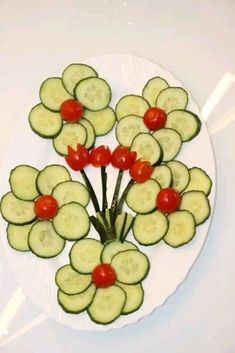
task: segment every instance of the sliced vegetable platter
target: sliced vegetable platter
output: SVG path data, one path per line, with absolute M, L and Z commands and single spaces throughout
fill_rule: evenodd
M 137 321 L 152 312 L 169 298 L 183 281 L 200 253 L 209 229 L 211 217 L 196 228 L 196 234 L 188 244 L 175 248 L 166 244 L 174 245 L 170 235 L 157 243 L 156 238 L 146 244 L 144 236 L 144 215 L 139 214 L 135 221 L 133 228 L 128 234 L 126 240 L 135 244 L 119 254 L 123 257 L 133 257 L 137 252 L 142 264 L 142 284 L 135 285 L 130 294 L 132 298 L 139 298 L 139 309 L 128 315 L 122 315 L 116 320 L 106 325 L 95 324 L 95 318 L 105 314 L 96 311 L 102 304 L 102 289 L 90 305 L 89 316 L 86 311 L 76 315 L 69 314 L 65 311 L 73 311 L 73 306 L 62 290 L 58 293 L 59 306 L 57 300 L 57 286 L 63 290 L 63 274 L 77 269 L 84 274 L 82 291 L 89 289 L 86 299 L 95 295 L 94 283 L 88 288 L 91 269 L 84 268 L 77 260 L 77 251 L 81 251 L 83 238 L 77 250 L 73 242 L 73 234 L 67 235 L 58 216 L 54 219 L 53 226 L 62 236 L 56 244 L 58 256 L 44 260 L 28 252 L 20 253 L 9 247 L 5 234 L 6 222 L 1 219 L 1 240 L 10 265 L 19 284 L 30 299 L 49 316 L 62 323 L 76 329 L 87 330 L 108 330 L 112 328 L 119 328 Z M 95 145 L 108 145 L 112 152 L 119 143 L 129 146 L 130 135 L 123 136 L 122 131 L 126 129 L 125 124 L 139 123 L 138 118 L 130 117 L 128 122 L 121 119 L 124 109 L 125 114 L 131 104 L 129 99 L 127 106 L 119 100 L 126 95 L 141 95 L 145 86 L 143 95 L 151 101 L 152 97 L 145 85 L 153 77 L 159 76 L 165 79 L 171 87 L 183 87 L 181 83 L 168 71 L 156 64 L 141 58 L 129 55 L 107 55 L 85 60 L 84 64 L 92 66 L 102 80 L 106 80 L 111 88 L 111 96 L 102 97 L 105 106 L 109 105 L 102 121 L 107 118 L 113 129 L 107 134 L 103 136 L 102 126 L 98 120 Z M 30 165 L 42 171 L 48 165 L 63 165 L 69 169 L 70 176 L 62 176 L 63 182 L 68 183 L 70 179 L 84 183 L 82 176 L 69 168 L 61 154 L 67 154 L 58 138 L 41 138 L 33 133 L 28 123 L 27 117 L 28 111 L 24 110 L 19 126 L 13 136 L 6 152 L 5 159 L 1 172 L 0 194 L 6 194 L 9 190 L 9 173 L 17 165 Z M 179 150 L 176 158 L 174 148 L 164 157 L 166 180 L 169 175 L 169 168 L 174 171 L 175 164 L 170 159 L 179 161 L 177 168 L 186 174 L 184 164 L 188 168 L 199 167 L 209 175 L 213 185 L 208 196 L 211 210 L 213 210 L 215 191 L 215 163 L 211 143 L 205 124 L 201 122 L 200 133 L 192 140 L 179 145 L 178 134 L 173 132 L 174 147 Z M 100 169 L 87 166 L 86 172 L 101 204 L 102 192 L 100 174 Z M 124 210 L 135 217 L 137 213 L 145 213 L 141 204 L 136 206 L 136 197 L 142 192 L 140 189 L 128 194 Z M 125 287 L 130 280 L 122 274 L 118 274 L 118 280 L 127 284 L 107 288 L 106 295 L 114 295 L 120 299 L 116 306 L 123 306 Z M 82 200 L 78 198 L 79 206 L 70 203 L 70 212 L 76 211 L 85 214 L 85 206 L 89 215 L 95 215 L 91 201 L 87 207 L 88 197 L 83 189 Z M 118 170 L 109 165 L 106 169 L 108 180 L 107 197 L 109 206 L 111 203 Z M 100 239 L 92 224 L 89 229 L 85 224 L 83 229 L 77 229 L 81 238 L 90 230 L 89 234 L 84 240 L 89 238 Z M 184 88 L 188 94 L 187 110 L 200 117 L 199 109 L 185 86 Z M 115 255 L 111 262 L 116 270 L 120 267 L 120 256 Z M 130 178 L 127 171 L 123 176 L 120 195 Z M 35 239 L 32 235 L 30 248 L 37 253 L 42 250 L 35 247 Z M 54 135 L 56 129 L 61 130 L 59 120 L 48 134 Z M 58 73 L 52 65 L 51 76 L 60 76 L 64 68 Z M 131 311 L 132 300 L 129 307 L 125 304 L 122 314 L 126 314 Z M 106 264 L 108 256 L 108 250 L 101 257 Z M 112 121 L 115 108 L 117 119 L 115 126 Z M 157 216 L 157 221 L 164 227 L 164 220 Z M 14 226 L 9 232 L 14 242 Z M 74 295 L 74 290 L 72 285 L 67 295 Z M 61 190 L 56 189 L 52 192 L 59 197 Z M 191 174 L 200 173 L 200 170 L 191 169 Z M 159 130 L 154 133 L 156 138 L 161 138 Z M 88 141 L 84 139 L 84 143 L 92 144 L 92 138 Z M 87 112 L 85 116 L 89 122 L 91 118 Z M 78 89 L 77 95 L 85 102 Z M 40 94 L 42 101 L 44 92 L 41 88 Z M 94 110 L 103 108 L 100 106 L 93 106 Z M 66 217 L 65 207 L 61 218 Z M 27 107 L 32 107 L 33 103 L 29 101 Z M 56 106 L 50 106 L 51 110 L 57 110 Z M 80 127 L 79 134 L 83 134 L 84 130 Z M 63 267 L 70 263 L 73 268 Z M 188 223 L 192 221 L 186 214 Z M 49 254 L 41 253 L 42 258 Z M 183 202 L 188 203 L 185 195 Z M 13 188 L 18 187 L 12 181 Z M 44 227 L 44 223 L 36 226 Z M 152 220 L 146 218 L 147 223 Z M 156 159 L 161 156 L 152 156 Z M 102 86 L 104 81 L 99 82 Z M 169 130 L 173 127 L 168 125 Z M 135 279 L 131 278 L 133 284 Z

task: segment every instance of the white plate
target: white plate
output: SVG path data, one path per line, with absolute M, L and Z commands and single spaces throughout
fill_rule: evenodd
M 138 247 L 148 255 L 151 262 L 151 269 L 147 279 L 143 282 L 145 293 L 144 303 L 138 311 L 132 314 L 121 317 L 112 324 L 105 326 L 93 324 L 86 313 L 71 315 L 64 313 L 57 303 L 56 296 L 57 289 L 54 283 L 54 276 L 57 269 L 62 265 L 69 262 L 68 253 L 72 244 L 68 242 L 63 253 L 58 258 L 47 260 L 39 259 L 31 253 L 18 253 L 10 248 L 5 237 L 1 236 L 6 254 L 17 281 L 31 301 L 50 317 L 73 328 L 83 330 L 108 330 L 112 328 L 119 328 L 134 322 L 151 313 L 171 296 L 183 281 L 197 258 L 204 243 L 210 224 L 210 218 L 207 222 L 197 228 L 197 233 L 193 240 L 187 245 L 177 249 L 170 248 L 162 241 L 157 245 L 146 248 Z M 113 96 L 111 105 L 114 107 L 119 98 L 127 94 L 141 94 L 142 89 L 149 78 L 156 76 L 163 76 L 171 86 L 183 86 L 180 82 L 168 71 L 158 65 L 141 58 L 130 55 L 106 55 L 95 58 L 91 58 L 85 61 L 96 69 L 101 77 L 105 78 L 111 86 Z M 1 195 L 9 190 L 8 180 L 10 169 L 19 164 L 30 164 L 40 169 L 49 164 L 54 163 L 65 164 L 63 158 L 59 157 L 52 148 L 51 141 L 40 138 L 30 130 L 26 115 L 22 120 L 19 128 L 13 136 L 6 152 L 5 161 L 1 174 L 1 186 L 0 191 Z M 184 144 L 180 153 L 177 158 L 182 161 L 189 167 L 198 166 L 206 170 L 213 182 L 213 187 L 209 198 L 213 210 L 215 191 L 215 166 L 214 157 L 210 140 L 205 124 L 203 122 L 200 134 L 193 140 Z M 88 167 L 87 172 L 97 192 L 101 195 L 100 170 Z M 108 167 L 108 198 L 111 200 L 117 173 L 112 167 Z M 97 144 L 107 144 L 113 149 L 117 144 L 114 131 L 107 136 L 97 139 Z M 188 109 L 199 115 L 199 109 L 189 94 Z M 5 232 L 6 223 L 1 219 L 1 234 Z M 78 173 L 71 173 L 75 180 L 82 180 Z M 128 180 L 128 173 L 126 173 L 122 185 L 125 186 Z M 96 237 L 96 232 L 92 229 L 90 235 Z M 127 240 L 135 241 L 130 233 Z M 93 214 L 92 205 L 87 209 Z

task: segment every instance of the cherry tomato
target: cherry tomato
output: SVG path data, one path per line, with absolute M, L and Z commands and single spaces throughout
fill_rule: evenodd
M 37 198 L 34 205 L 34 210 L 37 217 L 38 218 L 42 220 L 48 220 L 54 218 L 58 212 L 58 204 L 56 200 L 56 199 L 49 195 L 42 195 Z
M 129 171 L 129 173 L 132 179 L 137 182 L 139 183 L 143 183 L 144 182 L 150 178 L 154 168 L 154 167 L 147 161 L 136 160 L 132 165 Z
M 106 288 L 114 284 L 116 280 L 116 273 L 113 267 L 109 264 L 103 263 L 105 264 L 100 264 L 96 266 L 92 272 L 92 281 L 95 285 L 96 287 L 101 288 Z
M 82 105 L 79 101 L 72 99 L 68 99 L 63 102 L 60 107 L 60 114 L 63 120 L 64 120 L 67 122 L 74 123 L 81 119 L 82 115 L 83 117 L 84 110 Z
M 120 145 L 116 147 L 112 154 L 111 160 L 112 166 L 122 170 L 128 170 L 134 162 L 136 158 L 137 155 L 135 151 L 131 151 L 128 147 L 125 147 Z
M 167 116 L 164 110 L 161 109 L 156 107 L 151 107 L 153 108 L 149 108 L 145 113 L 143 119 L 145 124 L 148 128 L 149 129 L 155 131 L 160 129 L 164 127 L 166 123 Z
M 110 163 L 111 159 L 111 154 L 110 149 L 106 146 L 102 145 L 98 147 L 92 149 L 90 153 L 90 163 L 95 167 L 107 166 Z
M 73 170 L 78 171 L 84 169 L 89 163 L 89 152 L 83 145 L 79 144 L 77 144 L 77 150 L 75 150 L 70 146 L 67 147 L 68 153 L 68 154 L 65 158 L 65 159 L 67 163 Z
M 159 211 L 163 213 L 171 213 L 175 211 L 179 208 L 181 201 L 181 195 L 173 188 L 163 188 L 158 194 L 156 200 L 156 206 Z

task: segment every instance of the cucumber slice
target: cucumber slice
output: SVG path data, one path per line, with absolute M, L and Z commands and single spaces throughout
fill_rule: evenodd
M 173 247 L 178 247 L 188 243 L 190 241 L 191 241 L 194 236 L 196 232 L 196 228 L 195 221 L 193 215 L 189 212 L 185 210 L 184 211 L 180 210 L 182 211 L 177 211 L 169 215 L 168 214 L 169 227 L 167 232 L 164 238 L 165 243 Z
M 62 74 L 62 78 L 63 84 L 67 91 L 73 96 L 75 85 L 76 87 L 77 83 L 86 78 L 91 77 L 97 77 L 98 75 L 97 73 L 92 67 L 85 64 L 79 63 L 75 63 L 71 64 L 65 68 Z
M 188 95 L 186 91 L 183 88 L 179 87 L 168 87 L 161 91 L 157 98 L 155 103 L 156 107 L 158 107 L 164 110 L 167 114 L 172 111 L 178 109 L 185 109 L 187 105 L 188 101 Z
M 103 79 L 95 77 L 91 77 L 82 80 L 75 86 L 74 93 L 76 99 L 80 101 L 83 105 L 86 108 L 93 111 L 98 111 L 103 109 L 107 107 L 111 100 L 111 91 L 110 87 L 107 82 Z
M 158 141 L 163 151 L 163 157 L 162 161 L 165 162 L 169 161 L 175 158 L 176 156 L 179 152 L 181 148 L 182 144 L 182 142 L 180 134 L 176 131 L 172 129 L 167 128 L 163 128 L 153 133 L 153 137 Z
M 147 256 L 143 253 L 138 250 L 131 249 L 129 250 L 121 251 L 113 257 L 111 262 L 111 266 L 115 269 L 118 281 L 125 284 L 136 284 L 142 281 L 146 277 L 148 273 L 150 268 L 150 264 Z
M 53 226 L 56 232 L 63 238 L 71 241 L 80 239 L 84 237 L 88 234 L 90 227 L 90 221 L 89 216 L 85 208 L 81 205 L 79 203 L 71 202 L 60 207 L 58 212 L 53 221 Z
M 167 163 L 167 165 L 171 170 L 173 178 L 173 182 L 172 187 L 177 191 L 180 193 L 181 192 L 186 188 L 189 182 L 190 178 L 189 170 L 188 169 L 182 162 L 178 161 L 171 161 Z
M 136 95 L 126 95 L 119 100 L 115 108 L 116 116 L 117 116 L 117 120 L 120 120 L 122 117 L 130 115 L 136 115 L 142 117 L 147 109 L 149 108 L 149 104 L 148 103 L 143 97 Z
M 207 195 L 209 195 L 211 190 L 212 184 L 212 182 L 210 178 L 206 173 L 205 171 L 200 168 L 196 167 L 194 167 L 189 170 L 190 179 L 189 183 L 184 191 L 185 192 L 191 191 L 193 190 L 198 191 L 202 191 Z
M 48 109 L 56 112 L 60 110 L 60 107 L 63 102 L 68 99 L 74 99 L 73 96 L 68 93 L 65 89 L 62 82 L 61 78 L 57 77 L 52 77 L 47 79 L 42 83 L 39 94 L 41 102 L 47 109 Z
M 169 86 L 166 80 L 160 77 L 154 77 L 149 80 L 148 81 L 144 87 L 142 93 L 143 98 L 144 98 L 147 100 L 151 107 L 155 107 L 155 103 L 157 98 L 161 91 Z
M 188 111 L 180 110 L 178 107 L 177 110 L 171 112 L 167 115 L 167 119 L 165 127 L 167 128 L 171 128 L 177 131 L 181 136 L 183 142 L 189 141 L 190 140 L 194 138 L 200 132 L 201 126 L 201 122 L 196 114 L 193 113 Z
M 23 251 L 21 252 L 29 251 L 30 249 L 28 245 L 28 241 L 29 233 L 31 229 L 33 224 L 23 225 L 24 226 L 19 226 L 11 224 L 8 224 L 7 231 L 7 239 L 10 246 L 14 249 L 18 251 Z
M 130 214 L 126 214 L 125 222 L 124 223 L 120 233 L 120 238 L 119 238 L 122 242 L 125 239 L 128 233 L 131 228 L 134 221 L 134 217 Z
M 75 181 L 67 180 L 56 185 L 52 192 L 52 196 L 57 200 L 59 207 L 69 203 L 74 202 L 78 203 L 85 207 L 87 206 L 90 200 L 90 195 L 86 187 L 82 183 Z
M 117 319 L 121 315 L 126 299 L 126 295 L 124 291 L 119 287 L 115 285 L 113 285 L 107 288 L 98 288 L 91 304 L 88 308 L 88 313 L 92 321 L 96 323 L 105 325 L 110 323 Z
M 191 212 L 195 219 L 197 225 L 204 223 L 208 218 L 210 215 L 211 210 L 210 207 L 209 201 L 204 192 L 200 191 L 188 191 L 183 194 L 180 207 L 181 210 L 186 210 L 190 212 Z
M 148 129 L 145 125 L 142 118 L 135 115 L 130 115 L 122 118 L 120 119 L 116 127 L 116 137 L 120 145 L 127 146 L 127 147 L 131 146 L 133 139 L 140 133 L 149 133 Z
M 144 291 L 141 283 L 140 283 L 133 285 L 124 284 L 119 282 L 115 283 L 124 290 L 126 295 L 126 301 L 124 307 L 121 314 L 126 315 L 132 313 L 138 310 L 141 306 L 143 302 L 144 298 Z
M 34 200 L 39 194 L 36 187 L 36 180 L 39 173 L 39 172 L 36 168 L 26 165 L 20 165 L 16 167 L 11 171 L 9 181 L 11 188 L 12 191 L 16 197 L 22 200 L 29 201 Z
M 165 235 L 168 229 L 168 220 L 166 216 L 162 213 L 158 211 L 155 211 L 151 213 L 146 215 L 144 215 L 138 214 L 135 219 L 133 227 L 133 234 L 136 240 L 142 245 L 152 245 L 158 243 Z
M 102 252 L 101 255 L 101 262 L 110 264 L 113 257 L 118 253 L 122 251 L 129 250 L 131 249 L 138 250 L 136 245 L 131 242 L 127 241 L 121 242 L 116 240 L 110 242 L 104 247 Z
M 58 255 L 63 251 L 65 244 L 65 240 L 60 237 L 55 231 L 50 221 L 38 221 L 33 225 L 29 234 L 28 243 L 31 251 L 37 256 L 43 258 L 50 258 L 54 257 Z
M 147 161 L 149 161 L 151 165 L 153 165 L 161 163 L 163 155 L 162 149 L 160 145 L 156 139 L 151 135 L 146 133 L 141 133 L 136 136 L 132 142 L 131 146 L 131 150 L 136 152 L 137 154 L 137 159 L 141 159 Z
M 30 201 L 24 201 L 17 198 L 16 198 L 12 192 L 9 192 L 3 196 L 1 200 L 1 210 L 2 216 L 7 222 L 12 223 L 18 225 L 22 225 L 32 223 L 36 217 L 34 210 L 34 202 Z
M 103 249 L 103 246 L 98 240 L 89 238 L 90 239 L 83 239 L 79 241 L 76 242 L 72 247 L 70 253 L 70 262 L 72 267 L 80 273 L 88 274 L 92 272 L 95 267 L 99 264 L 100 264 L 101 253 Z
M 59 290 L 58 291 L 57 299 L 59 304 L 65 312 L 69 313 L 76 314 L 80 313 L 87 309 L 92 302 L 95 294 L 96 293 L 96 289 L 95 285 L 91 284 L 84 292 L 78 294 L 72 295 L 68 295 Z
M 46 138 L 52 138 L 59 134 L 60 131 L 62 127 L 63 122 L 61 117 L 59 113 L 55 112 L 53 112 L 45 108 L 42 104 L 38 104 L 32 108 L 29 114 L 29 123 L 31 127 L 32 130 L 41 137 Z
M 72 180 L 69 172 L 65 167 L 60 165 L 53 164 L 44 168 L 39 174 L 36 181 L 37 188 L 40 193 L 44 195 L 50 195 L 55 186 L 60 183 L 68 180 Z
M 122 235 L 124 230 L 127 217 L 127 213 L 125 212 L 120 213 L 122 214 L 117 215 L 115 222 L 115 227 L 117 239 L 120 241 L 121 239 L 121 235 Z
M 84 118 L 80 120 L 80 124 L 86 129 L 87 137 L 85 145 L 85 148 L 88 149 L 92 148 L 94 146 L 96 138 L 95 131 L 95 130 L 93 126 L 87 119 Z
M 152 174 L 151 175 L 151 179 L 154 179 L 160 184 L 161 188 L 166 188 L 171 186 L 172 184 L 172 176 L 171 169 L 166 165 L 162 165 L 155 167 Z
M 93 125 L 95 132 L 96 136 L 102 136 L 108 133 L 112 130 L 114 126 L 116 121 L 116 117 L 115 113 L 111 107 L 108 107 L 104 109 L 96 112 L 95 111 L 91 111 L 87 109 L 85 110 L 84 117 Z
M 85 274 L 80 274 L 76 271 L 68 264 L 58 269 L 55 276 L 55 280 L 56 284 L 62 292 L 68 295 L 72 295 L 81 293 L 85 291 L 91 284 L 91 275 L 89 274 L 83 275 Z
M 150 179 L 142 183 L 135 183 L 129 190 L 126 198 L 126 202 L 129 208 L 131 208 L 134 212 L 142 214 L 146 214 L 152 212 L 156 207 L 156 198 L 158 193 L 161 189 L 160 186 L 156 180 Z
M 76 150 L 77 146 L 78 143 L 82 145 L 85 145 L 87 138 L 87 132 L 86 128 L 79 123 L 66 123 L 68 124 L 64 124 L 62 129 L 58 136 L 56 136 L 53 140 L 53 146 L 55 150 L 58 154 L 63 156 L 68 154 L 67 146 L 69 145 L 74 149 Z

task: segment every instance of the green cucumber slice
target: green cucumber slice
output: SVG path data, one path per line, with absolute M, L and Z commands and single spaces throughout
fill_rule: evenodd
M 78 122 L 86 129 L 87 137 L 85 145 L 85 148 L 88 149 L 92 148 L 94 146 L 96 138 L 95 131 L 95 130 L 92 124 L 87 119 L 83 118 Z
M 182 144 L 182 142 L 180 134 L 176 131 L 172 129 L 167 128 L 163 128 L 159 130 L 155 132 L 154 132 L 152 136 L 158 141 L 162 149 L 163 153 L 163 157 L 162 161 L 165 162 L 169 161 L 175 158 L 176 156 L 179 152 L 181 148 Z
M 59 113 L 51 111 L 46 108 L 41 104 L 38 104 L 32 108 L 29 114 L 29 123 L 31 127 L 31 128 L 35 133 L 41 137 L 46 138 L 52 138 L 58 135 L 62 127 L 63 123 L 62 119 Z
M 171 186 L 172 184 L 172 176 L 171 169 L 166 165 L 160 165 L 155 167 L 152 174 L 151 175 L 151 179 L 154 179 L 160 184 L 161 188 L 166 188 Z
M 160 77 L 154 77 L 150 79 L 149 79 L 145 86 L 144 87 L 142 93 L 143 98 L 144 98 L 147 100 L 151 107 L 155 107 L 155 103 L 157 98 L 161 91 L 169 86 L 166 80 Z
M 152 165 L 160 164 L 162 160 L 163 154 L 162 148 L 161 147 L 157 140 L 151 135 L 147 133 L 139 133 L 133 140 L 131 146 L 131 150 L 136 152 L 137 154 L 137 159 L 141 159 L 145 161 L 148 161 Z
M 109 85 L 104 79 L 95 77 L 90 77 L 82 80 L 75 86 L 74 93 L 76 99 L 80 101 L 84 107 L 90 110 L 94 111 L 98 111 L 103 109 L 107 107 L 111 100 L 111 90 Z
M 53 226 L 56 232 L 63 238 L 71 241 L 80 239 L 84 237 L 88 234 L 90 227 L 90 221 L 89 216 L 86 209 L 80 203 L 71 202 L 60 207 L 57 214 L 53 220 Z
M 127 204 L 129 208 L 131 208 L 134 212 L 142 214 L 146 214 L 152 212 L 156 207 L 156 198 L 158 193 L 161 189 L 161 188 L 157 181 L 152 179 L 150 179 L 142 183 L 135 183 L 129 190 L 127 194 L 126 201 Z
M 91 77 L 97 77 L 98 75 L 97 73 L 92 67 L 85 64 L 79 63 L 74 63 L 69 65 L 63 70 L 62 77 L 63 84 L 67 91 L 73 96 L 75 85 L 76 87 L 77 83 L 86 78 Z
M 115 113 L 111 107 L 108 107 L 104 109 L 96 112 L 97 111 L 91 111 L 87 109 L 85 110 L 84 117 L 93 125 L 95 132 L 96 136 L 102 136 L 108 133 L 112 130 L 114 126 L 116 121 L 116 117 Z
M 39 195 L 38 191 L 36 187 L 36 180 L 39 173 L 39 172 L 36 168 L 26 165 L 20 165 L 11 170 L 9 181 L 11 188 L 12 191 L 16 197 L 22 200 L 28 201 L 32 201 L 33 200 Z
M 15 250 L 24 252 L 30 250 L 28 243 L 28 239 L 30 231 L 33 225 L 34 224 L 22 225 L 18 225 L 8 224 L 7 231 L 7 239 L 10 246 Z
M 70 261 L 71 265 L 74 269 L 80 273 L 88 274 L 92 272 L 95 267 L 99 264 L 100 264 L 101 255 L 102 249 L 103 251 L 103 246 L 98 240 L 89 238 L 87 239 L 83 239 L 76 242 L 72 247 L 70 253 Z
M 133 226 L 133 234 L 138 243 L 146 246 L 155 244 L 159 242 L 165 235 L 168 229 L 168 220 L 166 216 L 162 213 L 158 211 L 157 211 L 152 212 L 152 213 L 144 215 L 138 214 L 135 219 Z
M 115 108 L 116 116 L 117 116 L 117 120 L 120 120 L 122 117 L 130 115 L 136 115 L 142 117 L 147 109 L 149 108 L 149 104 L 148 103 L 143 97 L 136 95 L 126 95 L 119 100 Z
M 36 216 L 34 210 L 34 202 L 30 201 L 24 201 L 17 198 L 16 198 L 12 192 L 9 192 L 3 196 L 1 200 L 1 210 L 2 216 L 7 222 L 18 225 L 22 225 L 31 223 L 35 220 Z
M 142 118 L 135 115 L 131 115 L 123 117 L 119 120 L 117 125 L 116 128 L 116 137 L 120 145 L 127 146 L 127 147 L 131 146 L 133 139 L 140 133 L 149 133 L 148 129 L 145 125 Z
M 189 170 L 190 180 L 184 192 L 196 190 L 194 191 L 202 191 L 208 196 L 210 193 L 212 185 L 212 182 L 210 178 L 206 173 L 205 171 L 200 168 L 196 167 L 194 167 Z
M 68 180 L 72 180 L 69 172 L 65 167 L 60 165 L 52 164 L 53 165 L 46 166 L 38 175 L 36 182 L 37 188 L 40 193 L 44 195 L 50 195 L 52 192 L 55 186 L 60 183 Z
M 102 263 L 111 263 L 112 258 L 118 253 L 121 251 L 127 250 L 131 249 L 138 250 L 136 245 L 131 242 L 127 241 L 121 242 L 116 240 L 110 242 L 105 245 L 101 254 L 101 259 Z
M 58 269 L 55 276 L 55 280 L 56 284 L 62 292 L 68 295 L 72 295 L 81 293 L 85 291 L 91 284 L 91 275 L 89 274 L 81 274 L 76 271 L 68 264 Z
M 171 170 L 173 178 L 173 180 L 172 187 L 177 191 L 180 193 L 181 192 L 186 188 L 189 182 L 190 178 L 190 176 L 188 168 L 182 162 L 178 161 L 171 161 L 167 163 L 167 165 Z
M 37 256 L 43 258 L 50 258 L 54 257 L 58 255 L 63 251 L 65 244 L 65 240 L 60 237 L 55 231 L 50 221 L 37 221 L 32 227 L 29 234 L 28 243 L 31 251 Z
M 147 256 L 143 253 L 138 250 L 131 249 L 129 250 L 122 251 L 118 253 L 112 258 L 111 265 L 116 272 L 117 278 L 118 281 L 125 284 L 136 284 L 142 281 L 146 277 L 148 273 L 150 268 L 150 264 Z
M 163 109 L 167 114 L 174 110 L 179 109 L 185 109 L 187 105 L 188 101 L 188 95 L 186 91 L 181 87 L 168 87 L 161 91 L 157 98 L 155 103 L 156 107 Z M 169 127 L 171 126 L 167 126 L 165 127 Z
M 138 310 L 141 306 L 143 302 L 144 298 L 144 291 L 141 283 L 140 283 L 133 285 L 124 284 L 117 281 L 116 285 L 120 287 L 125 291 L 126 297 L 126 301 L 124 307 L 121 314 L 126 315 L 132 313 Z
M 62 129 L 60 133 L 53 140 L 53 145 L 55 150 L 58 154 L 63 156 L 68 154 L 67 146 L 69 145 L 74 149 L 76 150 L 77 146 L 78 143 L 84 146 L 87 140 L 87 131 L 85 127 L 79 123 L 67 123 L 65 124 L 64 124 Z
M 85 185 L 77 181 L 67 180 L 56 185 L 53 190 L 52 192 L 52 196 L 57 200 L 59 207 L 69 203 L 74 202 L 78 203 L 85 207 L 87 206 L 90 200 L 90 195 Z
M 60 107 L 63 102 L 68 99 L 74 99 L 73 96 L 68 93 L 65 89 L 62 82 L 61 78 L 57 77 L 50 77 L 43 82 L 40 88 L 39 96 L 40 96 L 41 103 L 48 109 L 56 112 L 60 110 Z
M 193 113 L 189 111 L 183 110 L 177 108 L 177 110 L 171 112 L 167 115 L 167 119 L 165 127 L 167 128 L 171 128 L 177 131 L 181 136 L 183 142 L 185 142 L 190 140 L 197 136 L 200 131 L 201 127 L 201 122 L 196 114 Z
M 193 217 L 195 218 L 196 224 L 197 225 L 204 223 L 208 218 L 210 216 L 211 210 L 209 201 L 204 192 L 200 191 L 188 191 L 183 194 L 180 207 L 181 210 L 186 210 L 192 213 Z
M 72 295 L 68 295 L 59 290 L 58 291 L 57 297 L 59 305 L 60 305 L 65 312 L 73 314 L 77 314 L 82 312 L 89 307 L 89 306 L 92 302 L 95 294 L 96 293 L 96 289 L 95 285 L 91 284 L 84 292 L 78 294 Z
M 191 241 L 194 236 L 196 232 L 196 226 L 195 221 L 193 215 L 189 212 L 185 210 L 177 211 L 168 215 L 169 227 L 167 232 L 164 238 L 162 239 L 166 242 L 165 243 L 173 247 L 178 247 L 188 243 L 190 241 Z
M 126 295 L 124 291 L 119 286 L 113 285 L 107 288 L 98 288 L 91 304 L 88 308 L 88 313 L 92 321 L 96 323 L 104 325 L 109 324 L 115 320 L 121 315 L 126 299 Z

